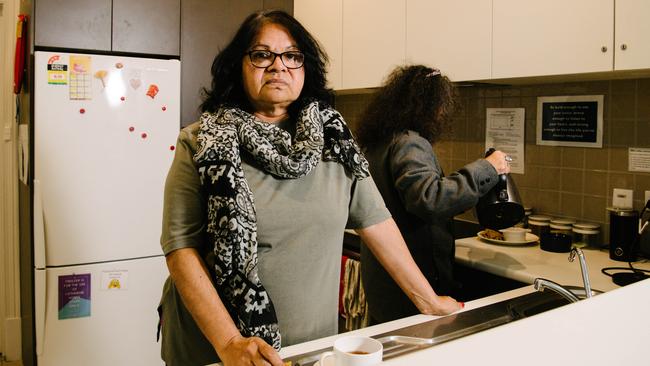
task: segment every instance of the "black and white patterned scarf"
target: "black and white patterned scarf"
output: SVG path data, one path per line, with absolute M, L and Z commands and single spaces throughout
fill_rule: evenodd
M 290 134 L 273 124 L 262 122 L 249 113 L 237 108 L 221 108 L 215 113 L 202 113 L 198 138 L 198 150 L 194 157 L 202 184 L 207 189 L 208 199 L 207 232 L 214 245 L 216 285 L 219 293 L 232 318 L 244 336 L 259 336 L 276 349 L 280 349 L 281 341 L 277 319 L 272 301 L 260 281 L 257 270 L 257 234 L 256 215 L 253 197 L 243 172 L 240 154 L 241 149 L 247 151 L 266 172 L 280 178 L 295 179 L 306 175 L 322 160 L 340 162 L 355 177 L 364 178 L 369 175 L 368 164 L 339 113 L 331 108 L 320 108 L 319 102 L 312 102 L 302 110 L 296 123 L 296 135 L 293 141 Z

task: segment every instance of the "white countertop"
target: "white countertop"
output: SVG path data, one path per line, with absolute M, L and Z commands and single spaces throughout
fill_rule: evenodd
M 598 296 L 455 340 L 385 361 L 382 365 L 406 366 L 445 363 L 457 365 L 548 365 L 552 364 L 567 365 L 627 365 L 648 364 L 647 343 L 650 338 L 650 280 L 645 280 Z M 417 315 L 411 317 L 284 348 L 281 352 L 282 358 L 331 346 L 336 338 L 346 335 L 355 334 L 370 336 L 437 318 L 431 316 Z M 531 285 L 522 288 L 467 303 L 463 312 L 533 291 Z
M 476 237 L 456 239 L 456 261 L 464 265 L 500 276 L 532 284 L 536 278 L 540 277 L 552 280 L 563 285 L 583 286 L 580 266 L 577 259 L 573 262 L 568 261 L 569 253 L 554 253 L 541 250 L 538 244 L 522 246 L 499 245 L 486 242 Z M 601 269 L 607 267 L 628 267 L 627 262 L 616 261 L 609 259 L 609 251 L 603 250 L 583 249 L 589 271 L 591 287 L 603 291 L 609 291 L 620 287 L 612 282 L 611 278 L 602 273 Z M 646 260 L 632 263 L 635 268 L 650 270 L 650 263 Z
M 432 365 L 437 362 L 458 365 L 547 365 L 551 363 L 562 364 L 595 365 L 650 364 L 646 350 L 650 332 L 650 279 L 620 288 L 599 271 L 604 267 L 626 267 L 628 263 L 609 260 L 607 251 L 584 250 L 590 274 L 592 287 L 607 292 L 601 295 L 439 345 L 385 361 L 384 365 Z M 542 251 L 537 245 L 517 247 L 488 244 L 475 237 L 456 240 L 456 260 L 465 265 L 530 284 L 538 277 L 543 277 L 565 285 L 583 285 L 579 264 L 568 262 L 568 253 L 554 253 Z M 437 318 L 433 316 L 418 315 L 338 335 L 287 347 L 281 351 L 282 358 L 332 346 L 336 338 L 346 335 L 355 334 L 372 336 Z M 514 290 L 468 302 L 462 311 L 467 311 L 534 291 L 531 285 Z M 650 262 L 634 262 L 635 268 L 650 269 Z

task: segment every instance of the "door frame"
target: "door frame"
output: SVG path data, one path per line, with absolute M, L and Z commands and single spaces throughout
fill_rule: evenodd
M 1 7 L 0 22 L 1 32 L 4 36 L 0 38 L 0 72 L 3 76 L 0 80 L 0 211 L 0 292 L 0 351 L 4 360 L 9 361 L 17 361 L 21 359 L 20 308 L 19 241 L 19 224 L 17 154 L 18 126 L 15 119 L 16 111 L 16 97 L 13 93 L 13 75 L 16 28 L 16 20 L 21 4 L 21 0 L 0 0 Z

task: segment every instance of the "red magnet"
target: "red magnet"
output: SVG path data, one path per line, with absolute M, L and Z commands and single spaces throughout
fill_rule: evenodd
M 121 101 L 125 101 L 125 97 L 123 96 L 121 97 L 120 98 Z
M 166 109 L 166 106 L 162 106 L 162 111 L 166 111 L 167 107 Z
M 85 109 L 83 108 L 82 107 L 79 111 L 80 114 L 84 114 L 85 113 Z
M 142 133 L 141 135 L 142 139 L 146 139 L 147 137 L 147 133 Z
M 130 128 L 129 126 L 129 131 L 132 132 L 136 129 L 135 128 L 131 126 Z
M 150 84 L 146 93 L 146 95 L 152 98 L 152 99 L 156 96 L 159 91 L 159 90 L 158 86 L 154 84 Z
M 175 146 L 173 145 L 171 145 L 169 149 L 172 151 L 176 150 L 175 149 Z

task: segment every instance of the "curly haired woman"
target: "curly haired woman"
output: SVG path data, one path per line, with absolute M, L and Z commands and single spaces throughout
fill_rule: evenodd
M 474 206 L 480 197 L 488 192 L 497 182 L 497 176 L 510 171 L 504 152 L 496 151 L 485 159 L 479 159 L 445 177 L 432 146 L 448 130 L 450 118 L 456 107 L 456 91 L 450 80 L 436 69 L 420 65 L 396 68 L 374 96 L 362 115 L 355 136 L 362 147 L 369 162 L 371 174 L 403 236 L 415 261 L 437 294 L 455 295 L 454 291 L 459 287 L 452 274 L 455 248 L 453 234 L 453 217 Z M 372 323 L 380 323 L 419 313 L 366 246 L 361 246 L 362 278 Z

